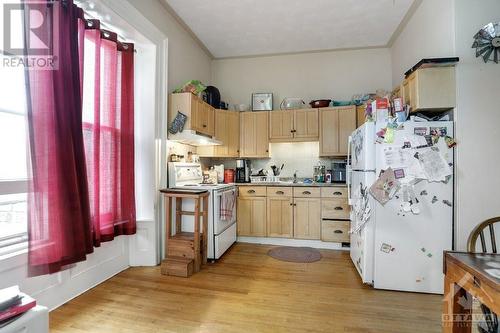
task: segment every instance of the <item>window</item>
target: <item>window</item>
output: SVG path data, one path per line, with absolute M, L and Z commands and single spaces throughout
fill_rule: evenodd
M 0 255 L 24 247 L 27 240 L 27 188 L 28 170 L 27 166 L 28 146 L 26 92 L 24 70 L 23 66 L 15 67 L 9 67 L 3 60 L 12 56 L 0 53 Z M 21 20 L 21 11 L 18 17 L 13 17 L 12 22 L 18 22 L 11 27 L 12 40 L 22 44 L 23 38 Z M 0 46 L 4 45 L 2 40 Z

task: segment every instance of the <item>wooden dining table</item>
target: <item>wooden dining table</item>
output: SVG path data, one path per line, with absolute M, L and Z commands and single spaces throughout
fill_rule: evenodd
M 443 311 L 442 317 L 443 333 L 468 333 L 472 331 L 472 327 L 477 324 L 477 319 L 482 315 L 473 313 L 473 297 L 486 306 L 494 313 L 500 314 L 500 254 L 467 253 L 461 252 L 449 252 L 445 251 L 444 258 L 444 271 L 445 277 Z

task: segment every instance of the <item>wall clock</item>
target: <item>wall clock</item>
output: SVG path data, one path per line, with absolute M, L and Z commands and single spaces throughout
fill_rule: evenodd
M 482 57 L 485 63 L 489 61 L 493 61 L 498 64 L 500 57 L 500 23 L 487 23 L 474 37 L 474 42 L 471 48 L 476 48 L 476 57 Z

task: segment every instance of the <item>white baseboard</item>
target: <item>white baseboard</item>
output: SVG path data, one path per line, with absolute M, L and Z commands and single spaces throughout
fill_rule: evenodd
M 310 247 L 320 249 L 324 249 L 339 250 L 348 251 L 351 249 L 348 247 L 342 247 L 342 243 L 329 242 L 325 242 L 317 240 L 308 240 L 290 239 L 280 238 L 258 237 L 238 237 L 237 242 L 251 243 L 256 244 L 274 245 L 283 246 L 306 247 Z

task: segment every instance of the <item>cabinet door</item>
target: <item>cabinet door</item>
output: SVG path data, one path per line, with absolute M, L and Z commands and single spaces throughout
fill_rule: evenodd
M 333 156 L 338 154 L 339 148 L 339 135 L 338 131 L 339 127 L 339 122 L 338 111 L 335 109 L 320 109 L 319 113 L 320 117 L 320 156 Z
M 245 198 L 238 198 L 238 204 L 237 215 L 238 219 L 237 228 L 239 236 L 266 236 L 266 197 L 247 197 Z
M 355 105 L 351 107 L 339 108 L 338 111 L 338 121 L 339 131 L 338 129 L 339 136 L 338 140 L 339 144 L 338 151 L 338 155 L 343 155 L 347 156 L 348 146 L 348 138 L 356 128 L 356 110 Z
M 199 132 L 210 136 L 214 136 L 215 134 L 215 120 L 214 122 L 215 116 L 215 109 L 211 106 L 205 102 L 201 101 L 201 104 L 200 109 L 202 110 L 200 116 L 201 129 Z
M 256 112 L 255 115 L 255 129 L 256 151 L 256 157 L 269 157 L 269 125 L 269 112 Z
M 246 198 L 238 197 L 237 204 L 237 232 L 239 236 L 251 236 L 251 231 L 252 209 L 252 198 Z
M 215 157 L 228 157 L 228 132 L 227 128 L 228 124 L 228 116 L 226 111 L 222 110 L 215 110 L 215 139 L 222 141 L 222 145 L 214 147 L 215 151 Z
M 255 117 L 252 112 L 240 112 L 240 157 L 251 157 L 257 155 L 257 143 L 255 139 L 256 125 Z
M 416 72 L 413 72 L 408 78 L 408 83 L 409 97 L 410 99 L 409 104 L 411 108 L 411 110 L 416 110 L 417 108 L 418 101 L 416 100 L 418 99 L 417 92 L 417 87 Z
M 403 103 L 406 104 L 411 105 L 411 98 L 410 93 L 409 80 L 405 78 L 403 81 L 402 86 L 402 91 Z
M 320 214 L 321 206 L 321 199 L 295 198 L 294 201 L 294 238 L 305 239 L 313 239 L 315 240 L 320 239 L 320 234 L 321 218 Z
M 268 112 L 240 112 L 240 157 L 246 157 L 263 158 L 269 156 L 269 143 L 268 120 Z
M 269 138 L 271 142 L 290 141 L 293 137 L 293 120 L 294 111 L 271 111 L 269 117 Z
M 204 104 L 197 96 L 191 95 L 191 129 L 195 131 L 203 133 L 204 132 L 203 123 L 204 108 L 203 104 Z
M 252 198 L 252 209 L 251 232 L 251 236 L 266 236 L 267 231 L 266 206 L 266 197 L 259 197 L 257 198 Z
M 293 202 L 291 197 L 271 197 L 267 199 L 267 237 L 274 237 L 293 238 Z
M 366 119 L 365 113 L 367 105 L 365 104 L 357 106 L 356 107 L 356 127 L 359 127 L 365 123 Z
M 240 135 L 239 137 L 240 127 L 239 112 L 235 112 L 227 111 L 226 114 L 226 131 L 227 137 L 228 153 L 227 157 L 238 157 L 239 155 Z
M 294 117 L 294 138 L 301 140 L 317 140 L 319 136 L 319 122 L 318 109 L 307 109 L 303 110 L 297 110 L 293 111 Z

